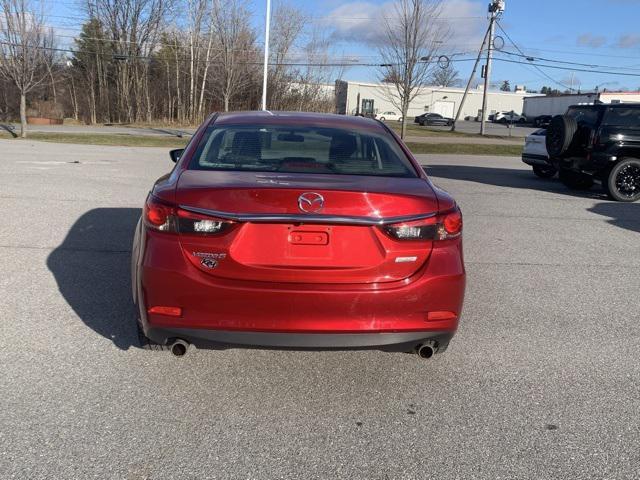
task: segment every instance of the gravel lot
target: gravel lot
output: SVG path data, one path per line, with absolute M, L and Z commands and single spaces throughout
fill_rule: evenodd
M 539 180 L 516 158 L 422 156 L 434 180 L 457 197 L 465 215 L 465 248 L 468 271 L 468 291 L 461 329 L 447 353 L 425 362 L 414 355 L 365 352 L 192 351 L 184 358 L 137 349 L 130 296 L 129 257 L 132 230 L 151 182 L 171 166 L 165 149 L 81 146 L 0 140 L 0 194 L 5 212 L 0 231 L 0 330 L 4 347 L 0 349 L 0 478 L 124 478 L 128 479 L 203 478 L 360 478 L 364 479 L 437 478 L 631 479 L 640 477 L 640 204 L 609 203 L 597 190 L 582 194 L 570 193 L 556 181 Z

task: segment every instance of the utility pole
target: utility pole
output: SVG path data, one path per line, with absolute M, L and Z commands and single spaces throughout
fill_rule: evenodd
M 268 71 L 269 49 L 270 18 L 271 14 L 271 0 L 267 0 L 266 9 L 265 32 L 264 56 L 263 77 L 262 107 L 262 111 L 267 110 L 267 93 Z
M 482 43 L 480 48 L 470 76 L 468 81 L 462 98 L 459 106 L 453 123 L 451 127 L 451 132 L 455 131 L 456 126 L 456 122 L 458 121 L 464 106 L 465 101 L 467 96 L 472 82 L 475 76 L 477 68 L 489 34 L 489 29 L 487 29 Z
M 503 12 L 505 8 L 505 0 L 493 0 L 489 6 L 490 21 L 489 28 L 489 38 L 487 50 L 487 62 L 485 67 L 483 99 L 482 107 L 481 126 L 480 134 L 485 135 L 485 123 L 487 115 L 487 97 L 490 84 L 492 53 L 494 39 L 495 23 L 497 19 Z

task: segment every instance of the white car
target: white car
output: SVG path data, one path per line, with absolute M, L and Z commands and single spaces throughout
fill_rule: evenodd
M 538 177 L 545 178 L 553 178 L 557 172 L 556 168 L 550 163 L 549 156 L 546 147 L 546 129 L 538 129 L 525 138 L 525 143 L 522 155 L 522 161 L 532 167 L 534 172 Z
M 386 112 L 380 113 L 377 115 L 377 119 L 384 122 L 385 121 L 396 121 L 400 122 L 402 120 L 402 116 L 392 111 L 388 111 Z
M 493 122 L 506 124 L 509 123 L 525 123 L 527 120 L 525 116 L 516 113 L 512 111 L 508 112 L 497 112 L 493 117 Z

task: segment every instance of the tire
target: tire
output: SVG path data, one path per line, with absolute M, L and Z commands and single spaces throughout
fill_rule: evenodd
M 559 178 L 562 183 L 570 189 L 575 190 L 588 190 L 592 187 L 594 182 L 592 177 L 586 175 L 579 172 L 575 172 L 570 170 L 561 169 L 559 172 Z
M 547 179 L 552 178 L 556 175 L 557 171 L 557 169 L 551 166 L 547 167 L 539 166 L 533 166 L 533 171 L 536 176 Z
M 578 127 L 576 120 L 572 117 L 564 115 L 555 115 L 552 119 L 547 129 L 545 140 L 546 147 L 549 154 L 554 157 L 559 157 L 568 152 L 575 137 Z
M 522 124 L 526 123 L 526 118 L 522 117 L 518 120 L 518 122 L 516 123 Z
M 622 202 L 634 202 L 640 199 L 640 159 L 632 158 L 628 158 L 620 161 L 614 165 L 605 181 L 603 183 L 606 192 L 611 199 Z
M 380 117 L 379 120 L 383 122 L 385 121 L 385 117 Z

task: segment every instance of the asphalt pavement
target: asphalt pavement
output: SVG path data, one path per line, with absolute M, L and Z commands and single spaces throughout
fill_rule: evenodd
M 157 479 L 338 478 L 361 479 L 632 479 L 640 477 L 640 300 L 640 205 L 608 202 L 597 189 L 584 193 L 569 192 L 555 180 L 539 180 L 516 158 L 420 156 L 433 180 L 454 194 L 464 213 L 468 286 L 461 328 L 446 353 L 425 361 L 415 355 L 374 352 L 306 352 L 246 350 L 211 351 L 191 350 L 184 358 L 138 349 L 130 299 L 129 256 L 133 229 L 151 182 L 173 166 L 165 149 L 81 146 L 0 139 L 0 195 L 4 212 L 0 234 L 0 393 L 0 477 L 15 479 Z

